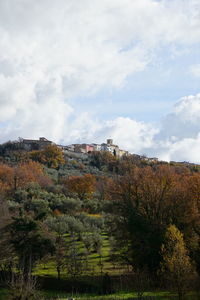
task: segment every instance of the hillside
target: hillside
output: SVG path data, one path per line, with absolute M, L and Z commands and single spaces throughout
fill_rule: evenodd
M 125 290 L 137 292 L 140 288 L 145 291 L 165 290 L 179 292 L 177 286 L 173 284 L 177 268 L 183 270 L 179 279 L 185 294 L 189 288 L 196 289 L 194 284 L 198 279 L 198 273 L 200 269 L 200 189 L 200 180 L 199 165 L 173 162 L 169 163 L 129 154 L 120 157 L 107 151 L 93 151 L 89 153 L 80 153 L 63 149 L 52 144 L 42 149 L 29 151 L 18 149 L 9 143 L 0 146 L 0 180 L 1 202 L 0 247 L 1 283 L 4 287 L 12 275 L 17 279 L 10 288 L 13 293 L 28 292 L 35 288 L 35 279 L 45 290 L 57 290 L 108 294 Z M 175 244 L 169 252 L 161 252 L 170 247 L 171 235 Z M 179 253 L 173 252 L 177 246 Z M 183 263 L 178 262 L 180 255 Z M 172 263 L 173 269 L 167 268 Z M 24 284 L 29 279 L 29 285 Z

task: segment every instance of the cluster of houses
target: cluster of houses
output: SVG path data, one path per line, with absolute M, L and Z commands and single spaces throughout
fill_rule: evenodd
M 84 143 L 82 144 L 73 144 L 65 146 L 61 145 L 57 145 L 53 142 L 49 140 L 44 137 L 40 137 L 38 140 L 30 139 L 25 139 L 21 138 L 13 144 L 15 149 L 22 149 L 26 151 L 38 150 L 42 150 L 46 148 L 47 146 L 51 145 L 55 145 L 61 149 L 65 154 L 77 154 L 82 155 L 89 154 L 95 151 L 104 151 L 109 152 L 115 156 L 120 157 L 129 155 L 129 151 L 121 150 L 118 145 L 113 144 L 113 140 L 108 138 L 106 143 L 98 144 L 93 143 L 91 144 Z M 158 158 L 154 157 L 153 158 L 149 158 L 143 155 L 143 156 L 135 154 L 132 154 L 136 157 L 135 158 L 149 162 L 154 162 L 158 161 Z
M 78 153 L 86 153 L 84 154 L 90 153 L 96 151 L 105 151 L 109 152 L 118 157 L 121 157 L 129 154 L 129 152 L 124 150 L 121 150 L 118 145 L 114 145 L 112 139 L 107 139 L 107 143 L 97 144 L 85 144 L 87 143 L 81 144 L 73 144 L 66 146 L 58 145 L 56 145 L 64 151 L 62 152 L 68 151 Z M 40 137 L 39 140 L 26 139 L 20 138 L 18 144 L 19 142 L 19 148 L 23 149 L 27 151 L 37 150 L 41 150 L 47 147 L 47 146 L 55 144 L 51 141 L 50 141 L 43 137 Z
M 114 145 L 112 139 L 107 139 L 107 143 L 97 144 L 74 144 L 67 146 L 65 146 L 63 150 L 74 151 L 72 152 L 81 153 L 90 153 L 96 151 L 105 151 L 109 152 L 118 157 L 121 157 L 129 154 L 129 152 L 124 150 L 121 150 L 118 145 Z

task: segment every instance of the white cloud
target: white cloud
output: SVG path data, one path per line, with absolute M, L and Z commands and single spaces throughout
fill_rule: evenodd
M 200 163 L 200 101 L 200 94 L 196 94 L 198 95 L 184 97 L 177 102 L 172 113 L 168 115 L 162 120 L 159 134 L 154 137 L 153 145 L 152 149 L 149 149 L 151 153 L 154 151 L 158 157 L 164 160 L 170 160 L 185 161 L 196 162 Z
M 171 144 L 168 150 L 168 157 L 173 161 L 188 161 L 196 163 L 200 163 L 200 155 L 199 151 L 200 147 L 200 132 L 194 139 L 190 138 L 186 138 L 179 141 Z
M 146 154 L 149 156 L 155 156 L 162 160 L 168 161 L 172 160 L 181 161 L 187 161 L 200 163 L 200 93 L 195 96 L 184 97 L 177 102 L 172 113 L 165 116 L 165 118 L 158 124 L 150 124 L 136 121 L 129 118 L 124 118 L 120 117 L 110 121 L 101 122 L 98 120 L 91 119 L 89 115 L 85 115 L 84 118 L 80 119 L 71 126 L 70 130 L 69 141 L 73 137 L 74 140 L 80 142 L 84 141 L 91 142 L 102 142 L 109 138 L 113 138 L 115 143 L 117 143 L 123 149 L 129 150 L 131 153 Z
M 109 135 L 113 137 L 122 146 L 134 152 L 139 152 L 154 146 L 153 142 L 158 144 L 157 140 L 161 140 L 153 126 L 132 120 L 128 118 L 117 118 L 111 121 L 96 120 L 84 110 L 84 103 L 79 116 L 76 112 L 76 103 L 71 107 L 69 100 L 81 96 L 92 95 L 105 87 L 116 88 L 122 88 L 125 84 L 128 77 L 143 70 L 154 61 L 158 50 L 164 46 L 171 47 L 178 45 L 190 46 L 200 42 L 200 2 L 196 0 L 155 1 L 151 0 L 57 0 L 43 0 L 39 1 L 29 0 L 0 0 L 0 120 L 2 124 L 0 135 L 0 140 L 13 139 L 19 136 L 28 137 L 45 136 L 56 141 L 71 142 L 86 139 L 103 139 Z M 195 111 L 199 109 L 199 95 L 193 100 L 187 99 L 179 104 L 172 115 L 167 117 L 163 122 L 162 137 L 163 144 L 173 136 L 179 141 L 184 139 L 195 138 L 199 133 L 198 125 L 199 119 Z M 184 135 L 181 127 L 185 123 L 186 129 Z M 169 122 L 174 125 L 167 126 Z
M 127 149 L 133 153 L 138 153 L 143 149 L 151 147 L 153 144 L 153 137 L 157 131 L 152 125 L 143 123 L 142 122 L 138 122 L 129 118 L 124 118 L 120 117 L 111 121 L 107 121 L 100 130 L 97 134 L 101 139 L 106 140 L 106 138 L 113 138 L 119 145 L 122 149 Z
M 99 120 L 94 121 L 90 122 L 86 122 L 87 126 L 84 126 L 84 119 L 81 120 L 81 124 L 80 122 L 74 124 L 71 129 L 71 133 L 75 138 L 76 134 L 73 132 L 81 132 L 80 138 L 79 142 L 84 140 L 88 142 L 92 142 L 93 141 L 101 143 L 106 141 L 107 138 L 111 138 L 114 139 L 114 142 L 118 143 L 121 148 L 126 149 L 132 152 L 136 153 L 140 151 L 144 148 L 151 147 L 152 145 L 152 140 L 154 136 L 157 131 L 152 125 L 143 123 L 142 122 L 138 122 L 129 118 L 119 117 L 110 121 L 99 122 Z

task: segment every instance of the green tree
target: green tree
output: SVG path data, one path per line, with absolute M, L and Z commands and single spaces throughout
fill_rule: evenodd
M 26 277 L 30 274 L 35 263 L 46 255 L 54 252 L 54 245 L 51 236 L 45 228 L 43 224 L 35 220 L 28 216 L 20 216 L 14 218 L 12 223 L 8 225 L 8 230 L 10 234 L 10 239 L 9 241 L 18 259 L 19 268 L 23 273 Z
M 195 270 L 193 266 L 184 243 L 183 234 L 179 231 L 175 225 L 170 225 L 167 229 L 165 237 L 165 241 L 162 245 L 161 250 L 162 259 L 161 266 L 160 270 L 164 277 L 167 281 L 170 287 L 177 292 L 180 300 L 183 299 L 184 295 L 186 294 L 187 290 L 191 288 L 191 284 L 194 279 L 195 275 Z
M 111 172 L 115 170 L 117 159 L 114 155 L 107 151 L 95 151 L 91 153 L 90 159 L 90 163 L 91 165 L 96 167 L 105 171 L 111 171 Z
M 54 232 L 55 236 L 55 261 L 57 273 L 57 277 L 59 281 L 61 278 L 61 272 L 65 266 L 66 265 L 65 260 L 66 260 L 67 242 L 66 237 L 65 235 L 68 230 L 68 224 L 64 216 L 60 216 L 56 217 L 49 217 L 45 222 L 49 229 Z

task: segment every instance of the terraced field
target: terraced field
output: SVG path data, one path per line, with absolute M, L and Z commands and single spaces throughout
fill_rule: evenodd
M 103 245 L 101 251 L 101 255 L 97 253 L 92 253 L 88 255 L 88 268 L 84 270 L 84 275 L 97 276 L 107 273 L 111 275 L 119 274 L 123 272 L 125 268 L 121 266 L 113 263 L 110 258 L 110 246 L 108 237 L 106 233 L 103 233 L 102 236 Z M 37 265 L 35 269 L 33 274 L 37 276 L 52 277 L 57 278 L 57 274 L 55 260 L 50 258 L 49 259 Z M 61 274 L 61 278 L 64 279 L 69 277 L 69 276 L 66 271 L 67 270 L 62 270 Z M 78 242 L 80 252 L 84 250 L 83 248 L 83 244 L 80 242 Z

